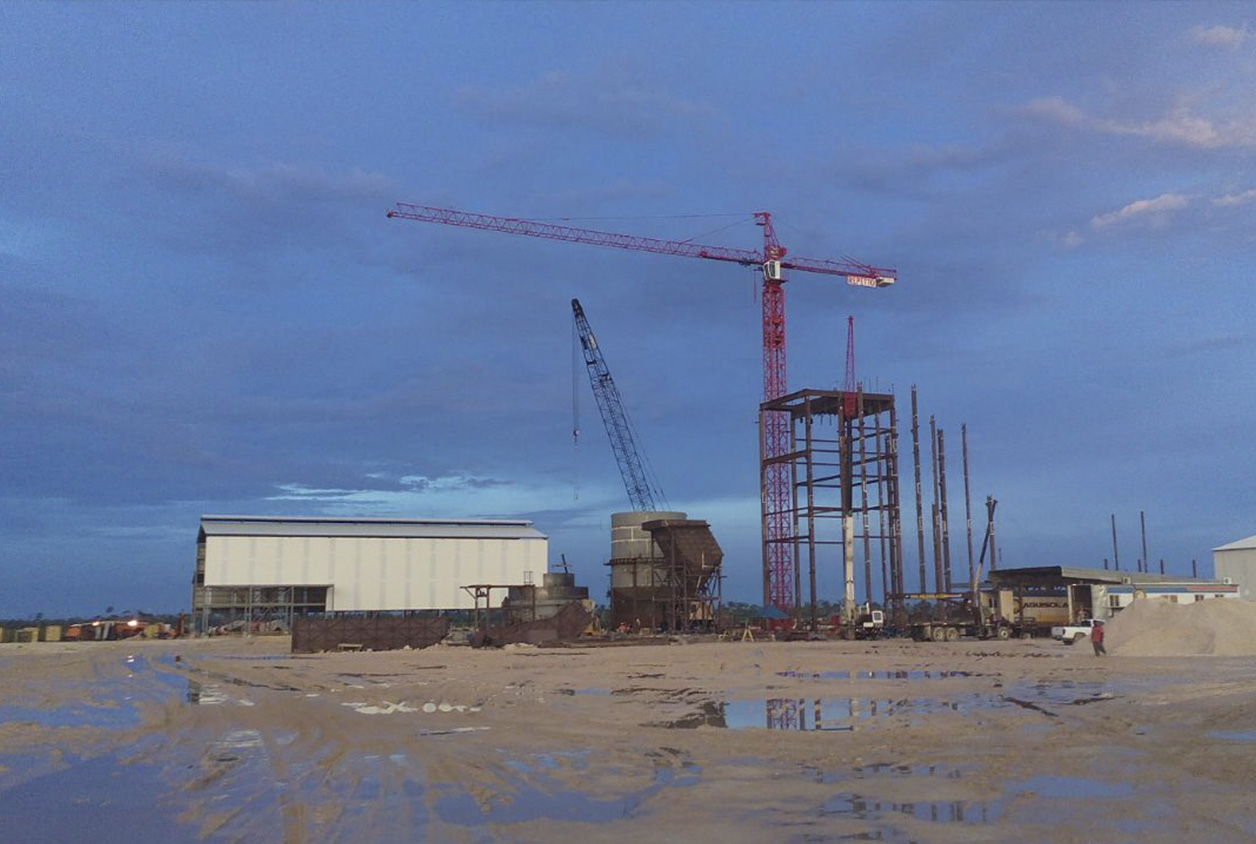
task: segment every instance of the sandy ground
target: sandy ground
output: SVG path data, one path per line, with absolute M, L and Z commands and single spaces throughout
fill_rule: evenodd
M 89 838 L 94 841 L 372 842 L 624 841 L 626 836 L 674 836 L 685 841 L 1108 842 L 1256 841 L 1256 667 L 1251 658 L 1094 658 L 1090 649 L 1043 641 L 932 643 L 715 642 L 482 651 L 448 645 L 417 651 L 289 656 L 286 639 L 0 645 L 0 839 L 9 844 Z

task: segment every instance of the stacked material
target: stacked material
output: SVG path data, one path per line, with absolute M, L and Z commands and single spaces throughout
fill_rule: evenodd
M 1256 603 L 1242 600 L 1212 599 L 1185 604 L 1176 604 L 1156 599 L 1138 599 L 1123 610 L 1107 625 L 1106 645 L 1111 653 L 1126 656 L 1196 656 L 1200 655 L 1239 656 L 1256 655 Z

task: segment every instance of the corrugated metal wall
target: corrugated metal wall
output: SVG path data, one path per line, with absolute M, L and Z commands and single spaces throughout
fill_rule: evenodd
M 460 586 L 476 584 L 522 584 L 527 572 L 538 582 L 547 565 L 547 539 L 525 539 L 211 536 L 206 538 L 205 584 L 209 586 L 329 586 L 328 611 L 385 611 L 415 609 L 471 609 L 474 601 Z M 494 594 L 495 607 L 505 595 L 504 591 Z
M 1240 585 L 1240 597 L 1246 600 L 1256 600 L 1256 548 L 1213 551 L 1216 578 L 1230 577 L 1232 583 Z

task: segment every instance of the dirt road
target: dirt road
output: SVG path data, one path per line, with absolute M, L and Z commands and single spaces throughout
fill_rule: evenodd
M 1256 841 L 1256 668 L 1249 659 L 1094 658 L 1089 651 L 1048 642 L 702 643 L 480 651 L 451 646 L 404 652 L 289 656 L 286 639 L 0 645 L 0 826 L 5 844 L 90 839 L 96 841 L 382 842 L 615 841 L 669 835 L 685 841 L 1090 842 Z

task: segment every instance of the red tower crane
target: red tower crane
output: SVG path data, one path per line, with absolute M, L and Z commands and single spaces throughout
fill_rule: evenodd
M 547 239 L 694 258 L 724 261 L 762 269 L 763 400 L 779 399 L 787 390 L 784 271 L 793 270 L 846 277 L 848 284 L 861 287 L 885 287 L 895 282 L 896 273 L 894 269 L 876 267 L 843 257 L 840 261 L 786 257 L 788 250 L 779 243 L 769 211 L 754 212 L 755 224 L 763 228 L 763 247 L 761 251 L 709 245 L 606 232 L 532 220 L 496 216 L 399 202 L 386 214 L 390 218 L 441 224 Z M 792 527 L 789 523 L 790 491 L 789 469 L 785 463 L 771 464 L 761 497 L 764 532 L 764 603 L 790 613 L 795 607 L 792 546 L 787 540 Z M 789 421 L 785 414 L 769 413 L 763 433 L 765 457 L 782 456 L 789 451 Z

